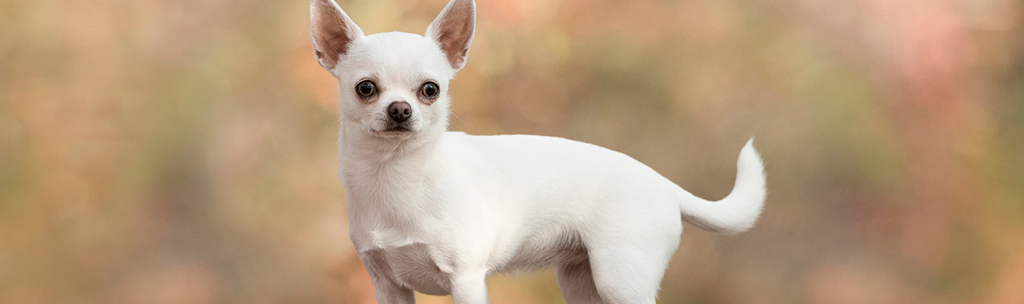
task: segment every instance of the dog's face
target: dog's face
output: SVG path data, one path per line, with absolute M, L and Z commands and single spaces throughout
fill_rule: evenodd
M 399 32 L 383 33 L 366 36 L 332 0 L 311 0 L 311 36 L 319 63 L 339 80 L 340 88 L 340 105 L 343 123 L 355 124 L 367 135 L 378 138 L 401 140 L 411 138 L 425 131 L 444 131 L 447 125 L 449 99 L 446 93 L 449 81 L 464 64 L 474 29 L 474 5 L 472 0 L 452 0 L 428 28 L 425 36 Z
M 339 81 L 341 88 L 341 111 L 346 119 L 359 124 L 365 131 L 375 136 L 394 137 L 407 137 L 428 127 L 443 124 L 447 117 L 448 99 L 446 89 L 454 72 L 437 46 L 427 38 L 418 35 L 396 32 L 372 35 L 356 40 L 332 71 Z

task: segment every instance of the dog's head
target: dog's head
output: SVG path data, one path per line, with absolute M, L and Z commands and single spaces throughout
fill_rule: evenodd
M 365 36 L 362 31 L 333 0 L 311 0 L 311 37 L 318 62 L 339 80 L 340 86 L 340 105 L 343 123 L 354 124 L 366 134 L 372 137 L 393 140 L 406 140 L 424 132 L 440 133 L 446 129 L 449 99 L 447 92 L 449 82 L 457 71 L 464 66 L 475 28 L 475 6 L 473 0 L 452 0 L 426 30 L 425 36 L 399 32 L 383 33 Z

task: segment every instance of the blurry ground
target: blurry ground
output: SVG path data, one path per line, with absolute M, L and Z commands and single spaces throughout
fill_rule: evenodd
M 602 145 L 634 156 L 699 196 L 718 200 L 731 189 L 737 151 L 752 133 L 768 164 L 770 196 L 762 219 L 753 231 L 729 238 L 689 227 L 662 285 L 661 303 L 1024 303 L 1024 2 L 1007 0 L 840 0 L 836 1 L 646 0 L 479 0 L 479 24 L 468 65 L 454 80 L 452 129 L 476 134 L 523 133 L 560 136 Z M 1 0 L 0 5 L 0 303 L 373 303 L 371 286 L 348 241 L 343 189 L 336 177 L 336 82 L 316 64 L 308 38 L 307 1 L 168 0 Z M 396 30 L 420 33 L 441 9 L 445 0 L 352 0 L 339 3 L 367 33 Z M 561 303 L 552 272 L 490 280 L 492 303 Z M 421 303 L 447 303 L 447 298 L 423 297 Z

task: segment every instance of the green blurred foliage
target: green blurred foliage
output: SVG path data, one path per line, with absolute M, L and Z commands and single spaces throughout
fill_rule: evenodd
M 452 129 L 477 134 L 523 133 L 559 136 L 602 145 L 634 156 L 699 196 L 716 200 L 731 190 L 738 148 L 752 135 L 768 164 L 770 196 L 758 227 L 740 236 L 721 236 L 689 228 L 662 284 L 661 303 L 1024 303 L 1024 94 L 1024 2 L 1007 0 L 720 1 L 704 0 L 479 0 L 478 30 L 467 67 L 454 79 Z M 372 288 L 348 240 L 343 188 L 336 176 L 337 84 L 314 60 L 308 38 L 308 3 L 252 1 L 7 0 L 0 2 L 0 303 L 372 303 Z M 446 2 L 442 0 L 352 0 L 339 3 L 367 33 L 397 30 L 421 33 Z M 493 303 L 562 303 L 552 272 L 490 278 Z M 421 303 L 447 302 L 445 298 L 421 296 Z

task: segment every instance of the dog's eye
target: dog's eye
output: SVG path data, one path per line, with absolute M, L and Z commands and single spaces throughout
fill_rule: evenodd
M 437 84 L 433 82 L 428 82 L 423 85 L 421 89 L 421 93 L 424 97 L 432 99 L 437 97 L 439 93 L 439 88 Z
M 375 83 L 369 80 L 365 80 L 358 83 L 356 87 L 356 91 L 359 96 L 364 97 L 370 97 L 376 93 L 376 87 Z

